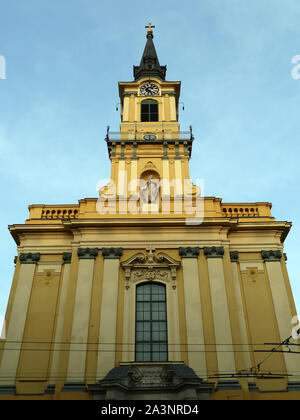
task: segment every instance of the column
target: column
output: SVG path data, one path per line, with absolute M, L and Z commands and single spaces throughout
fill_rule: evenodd
M 98 355 L 97 370 L 97 380 L 102 379 L 109 371 L 115 367 L 116 334 L 117 324 L 118 285 L 119 281 L 119 260 L 122 254 L 122 248 L 103 248 L 102 252 L 104 260 L 103 281 L 102 299 L 101 308 Z
M 184 293 L 186 317 L 187 339 L 187 346 L 189 365 L 196 373 L 199 372 L 205 376 L 207 372 L 203 328 L 201 301 L 199 281 L 198 270 L 198 257 L 200 251 L 198 247 L 192 248 L 189 247 L 185 248 L 179 248 L 179 253 L 182 258 L 183 273 Z
M 83 383 L 85 379 L 86 354 L 88 337 L 90 312 L 91 296 L 94 271 L 94 263 L 98 253 L 98 248 L 79 248 L 78 250 L 79 264 L 74 308 L 72 330 L 68 367 L 67 382 L 74 382 Z
M 50 384 L 54 384 L 58 381 L 56 378 L 60 376 L 59 368 L 60 350 L 65 348 L 64 344 L 56 344 L 62 342 L 64 321 L 65 308 L 67 303 L 70 272 L 70 268 L 72 253 L 67 253 L 63 253 L 64 269 L 63 273 L 61 290 L 60 295 L 59 303 L 57 311 L 56 332 L 55 334 L 52 359 L 49 382 Z
M 293 314 L 290 304 L 281 265 L 282 254 L 280 250 L 271 251 L 262 251 L 262 257 L 265 263 L 272 295 L 275 313 L 277 321 L 279 332 L 281 342 L 285 340 L 291 336 L 292 328 L 292 317 L 296 314 Z M 284 353 L 284 357 L 287 371 L 287 374 L 296 375 L 295 372 L 299 371 L 299 361 L 295 354 L 290 354 Z M 290 376 L 289 381 L 292 382 L 297 380 Z
M 35 273 L 36 265 L 40 258 L 40 253 L 21 253 L 19 259 L 21 265 L 19 274 L 9 322 L 7 326 L 6 339 L 3 350 L 2 360 L 0 370 L 0 382 L 5 385 L 10 387 L 14 386 L 15 382 L 22 343 L 27 314 L 34 277 Z
M 204 254 L 207 259 L 210 285 L 214 323 L 216 345 L 217 353 L 218 367 L 219 373 L 235 373 L 235 360 L 233 351 L 231 327 L 230 322 L 228 303 L 223 266 L 224 247 L 204 247 Z

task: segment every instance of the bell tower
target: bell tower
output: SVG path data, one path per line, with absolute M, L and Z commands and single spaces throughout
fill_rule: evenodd
M 191 154 L 193 138 L 192 129 L 186 132 L 181 132 L 178 119 L 179 113 L 178 111 L 181 85 L 181 81 L 166 81 L 166 66 L 161 66 L 156 51 L 153 40 L 153 25 L 147 25 L 146 43 L 139 67 L 134 65 L 133 70 L 134 81 L 118 83 L 121 108 L 121 116 L 120 133 L 110 132 L 108 127 L 106 139 L 112 165 L 111 178 L 116 187 L 116 194 L 118 198 L 143 197 L 142 189 L 146 187 L 146 183 L 153 186 L 153 193 L 147 191 L 148 201 L 152 197 L 156 202 L 154 207 L 159 209 L 161 200 L 168 199 L 181 198 L 184 193 L 184 180 L 189 180 L 189 161 Z M 159 197 L 156 192 L 155 183 L 159 184 Z

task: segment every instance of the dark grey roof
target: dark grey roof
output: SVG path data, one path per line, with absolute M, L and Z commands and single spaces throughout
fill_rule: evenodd
M 122 379 L 120 378 L 126 377 L 132 367 L 130 366 L 121 366 L 113 368 L 105 377 L 104 380 L 109 380 L 107 381 Z
M 187 379 L 185 380 L 191 379 L 195 380 L 195 379 L 199 380 L 200 379 L 196 374 L 193 369 L 188 366 L 179 364 L 173 364 L 175 365 L 170 365 L 170 368 L 176 376 L 182 379 Z
M 147 40 L 146 44 L 141 61 L 139 66 L 133 66 L 134 79 L 137 80 L 142 77 L 147 76 L 155 76 L 159 77 L 163 80 L 165 80 L 166 70 L 166 66 L 160 66 L 160 65 L 156 51 L 153 41 L 153 35 L 152 31 L 148 31 L 147 36 Z

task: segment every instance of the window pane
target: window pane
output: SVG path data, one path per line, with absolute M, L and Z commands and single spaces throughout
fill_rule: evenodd
M 153 313 L 152 314 L 152 320 L 154 321 L 158 321 L 159 319 L 159 313 L 157 312 Z
M 150 115 L 150 121 L 153 122 L 157 122 L 158 120 L 158 114 L 153 114 L 155 113 L 151 114 Z
M 152 340 L 155 341 L 159 341 L 159 332 L 153 332 L 152 335 Z
M 159 317 L 160 322 L 161 321 L 165 321 L 166 320 L 166 316 L 165 312 L 160 312 L 158 313 Z
M 150 113 L 157 113 L 158 111 L 157 107 L 158 108 L 157 104 L 150 104 Z
M 141 121 L 144 122 L 148 122 L 150 121 L 150 117 L 149 114 L 142 114 L 141 117 Z
M 141 121 L 143 122 L 158 121 L 158 104 L 156 101 L 152 100 L 145 100 L 147 101 L 143 101 L 141 105 Z
M 159 311 L 161 312 L 165 312 L 166 309 L 165 304 L 164 302 L 162 303 L 157 304 L 159 305 Z
M 143 311 L 144 304 L 142 303 L 137 303 L 136 308 L 137 311 Z
M 159 308 L 159 304 L 155 302 L 153 303 L 152 304 L 152 310 L 154 311 L 158 311 Z
M 142 341 L 144 337 L 144 332 L 142 331 L 140 332 L 139 330 L 136 334 L 136 340 L 138 341 Z
M 142 312 L 137 312 L 136 315 L 136 320 L 139 321 L 143 321 L 144 319 L 144 313 Z
M 167 338 L 166 333 L 165 331 L 161 331 L 160 333 L 159 331 L 159 341 L 166 341 Z

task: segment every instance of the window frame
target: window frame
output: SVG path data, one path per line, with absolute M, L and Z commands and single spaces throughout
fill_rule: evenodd
M 158 122 L 159 120 L 159 110 L 158 101 L 157 101 L 153 99 L 146 99 L 141 102 L 141 108 L 140 112 L 141 122 Z M 147 111 L 143 111 L 143 107 L 147 106 L 148 104 L 148 107 Z M 151 110 L 151 106 L 155 106 L 156 110 L 155 111 Z
M 165 284 L 157 282 L 142 282 L 136 286 L 136 294 L 135 299 L 136 303 L 135 314 L 135 362 L 150 362 L 155 363 L 168 362 L 169 357 L 168 350 L 168 334 L 167 311 L 167 289 Z M 146 293 L 139 294 L 140 289 L 150 285 L 149 300 L 143 299 L 139 300 L 138 297 L 142 295 L 145 297 Z M 154 293 L 155 289 L 153 287 L 158 286 L 163 293 Z M 139 310 L 139 308 L 143 303 L 143 309 L 147 308 L 147 303 L 149 306 L 149 311 Z M 156 300 L 152 297 L 155 295 L 164 297 Z M 159 310 L 160 304 L 164 304 L 164 310 Z M 160 313 L 164 313 L 164 319 L 160 320 Z M 160 333 L 164 333 L 164 339 L 159 338 Z M 143 339 L 138 339 L 139 333 L 143 336 Z M 155 334 L 158 334 L 158 339 L 153 338 Z M 145 314 L 150 313 L 146 317 L 150 318 L 145 320 Z M 144 339 L 147 334 L 149 335 L 149 339 Z M 143 315 L 143 320 L 139 319 L 141 316 L 141 312 Z M 143 350 L 139 350 L 139 347 L 143 347 Z

